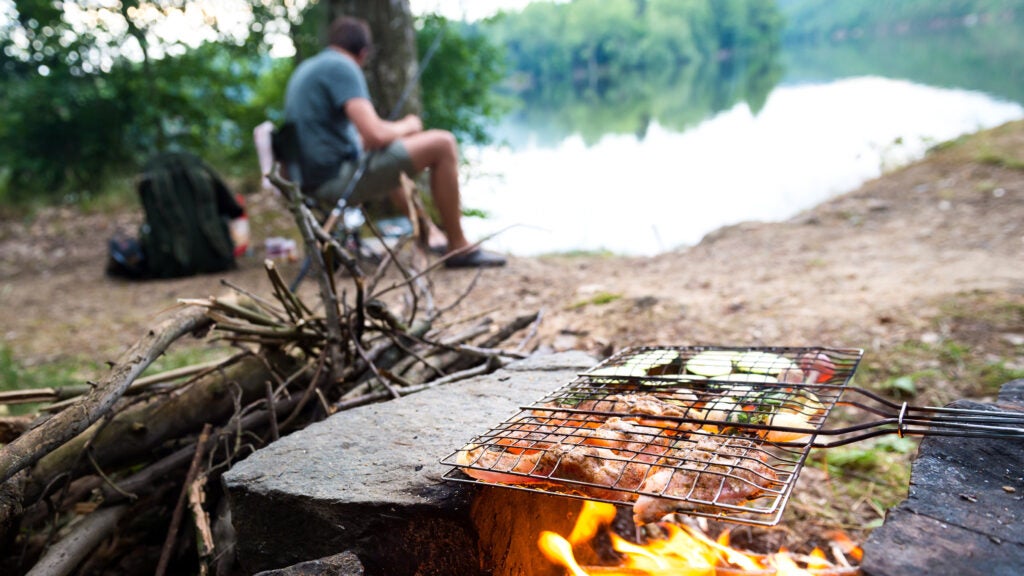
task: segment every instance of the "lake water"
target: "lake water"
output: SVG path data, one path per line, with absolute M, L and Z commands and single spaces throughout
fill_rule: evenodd
M 756 114 L 745 101 L 715 112 L 683 128 L 666 128 L 673 123 L 654 117 L 641 134 L 611 133 L 598 136 L 568 132 L 552 138 L 549 122 L 509 122 L 498 133 L 512 144 L 463 150 L 474 166 L 463 189 L 464 206 L 484 211 L 489 217 L 466 219 L 466 230 L 472 239 L 498 234 L 487 243 L 490 248 L 520 256 L 577 251 L 610 251 L 617 254 L 650 255 L 698 243 L 708 232 L 743 221 L 782 221 L 841 193 L 850 191 L 887 171 L 921 158 L 931 145 L 1024 117 L 1022 104 L 979 91 L 935 86 L 870 74 L 820 80 L 791 72 L 772 88 Z

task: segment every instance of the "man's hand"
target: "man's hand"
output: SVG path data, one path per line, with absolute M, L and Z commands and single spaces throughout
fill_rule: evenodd
M 412 114 L 407 114 L 400 122 L 403 126 L 404 135 L 409 135 L 423 131 L 423 126 L 422 119 L 416 115 Z
M 345 111 L 350 120 L 355 126 L 363 140 L 364 147 L 368 150 L 380 149 L 388 145 L 396 139 L 423 131 L 423 122 L 418 116 L 410 114 L 397 121 L 388 121 L 380 118 L 369 100 L 362 98 L 352 98 L 345 103 Z

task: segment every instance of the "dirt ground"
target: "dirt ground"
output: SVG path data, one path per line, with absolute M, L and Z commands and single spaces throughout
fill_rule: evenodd
M 438 305 L 453 303 L 471 284 L 473 289 L 452 314 L 470 316 L 485 313 L 500 322 L 540 310 L 544 316 L 532 345 L 547 350 L 583 349 L 601 357 L 632 345 L 814 345 L 863 348 L 869 377 L 899 370 L 912 374 L 939 363 L 927 354 L 885 371 L 913 341 L 933 346 L 947 340 L 975 350 L 986 363 L 1024 371 L 1024 123 L 1012 123 L 934 152 L 925 160 L 865 184 L 860 188 L 781 223 L 746 223 L 719 230 L 694 247 L 650 257 L 562 256 L 511 259 L 507 267 L 482 272 L 440 270 L 430 275 Z M 104 276 L 105 242 L 117 226 L 136 227 L 138 214 L 86 214 L 67 208 L 44 210 L 31 218 L 0 221 L 0 308 L 4 322 L 2 344 L 19 364 L 29 367 L 56 362 L 95 362 L 113 359 L 178 299 L 224 293 L 222 278 L 259 294 L 270 290 L 259 250 L 228 274 L 129 284 Z M 273 197 L 252 194 L 253 244 L 261 247 L 264 237 L 288 229 Z M 829 496 L 810 489 L 794 506 L 818 507 Z M 992 393 L 965 385 L 948 393 L 953 396 Z M 281 261 L 286 278 L 292 278 L 299 263 Z M 314 283 L 306 282 L 302 290 L 313 298 Z M 811 483 L 825 472 L 807 469 Z M 944 378 L 955 388 L 959 379 L 955 375 Z M 851 522 L 838 516 L 827 522 Z

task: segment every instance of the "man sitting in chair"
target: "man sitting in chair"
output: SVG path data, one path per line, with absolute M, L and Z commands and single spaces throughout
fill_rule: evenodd
M 402 212 L 408 211 L 400 183 L 402 172 L 411 177 L 424 170 L 430 170 L 430 190 L 441 220 L 443 232 L 430 222 L 425 235 L 432 251 L 449 254 L 445 263 L 448 268 L 502 266 L 507 261 L 501 256 L 472 246 L 462 231 L 458 167 L 458 146 L 452 133 L 441 130 L 424 130 L 419 116 L 410 114 L 396 121 L 382 120 L 372 105 L 362 67 L 368 61 L 372 48 L 371 32 L 365 21 L 349 17 L 341 17 L 332 22 L 329 32 L 329 46 L 317 55 L 300 63 L 288 82 L 285 99 L 285 120 L 295 125 L 298 136 L 303 189 L 322 204 L 334 205 L 348 189 L 351 179 L 358 174 L 359 163 L 365 160 L 365 167 L 346 203 L 352 205 L 389 195 Z

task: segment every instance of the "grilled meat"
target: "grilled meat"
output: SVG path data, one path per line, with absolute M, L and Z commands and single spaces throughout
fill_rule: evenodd
M 570 489 L 585 496 L 623 502 L 634 502 L 634 519 L 638 524 L 655 521 L 673 510 L 680 499 L 711 505 L 734 505 L 759 496 L 778 481 L 774 471 L 765 463 L 767 456 L 754 441 L 738 437 L 722 437 L 693 434 L 699 426 L 662 418 L 695 418 L 693 408 L 669 403 L 649 394 L 620 394 L 581 402 L 570 412 L 558 405 L 538 409 L 499 432 L 485 443 L 469 445 L 458 454 L 458 463 L 468 475 L 483 481 L 516 484 L 557 484 L 560 490 Z M 637 491 L 645 494 L 637 499 Z
M 643 493 L 634 504 L 634 521 L 639 525 L 656 521 L 676 508 L 682 500 L 700 505 L 736 505 L 758 497 L 777 484 L 778 478 L 773 469 L 766 464 L 767 454 L 753 441 L 744 438 L 707 436 L 682 448 L 676 448 L 662 462 L 667 465 L 649 476 L 640 488 Z

